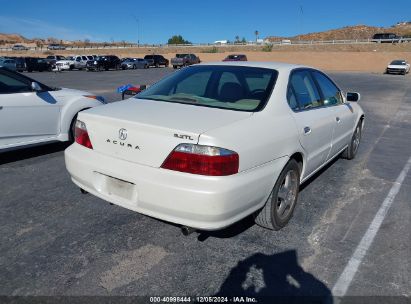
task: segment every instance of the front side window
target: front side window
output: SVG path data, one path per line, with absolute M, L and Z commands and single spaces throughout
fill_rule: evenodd
M 31 88 L 29 84 L 23 79 L 18 79 L 10 76 L 6 74 L 0 73 L 0 94 L 20 93 L 27 92 L 31 92 Z
M 342 96 L 338 87 L 336 87 L 334 83 L 327 77 L 322 73 L 315 71 L 313 73 L 323 95 L 323 102 L 325 106 L 335 105 L 342 104 L 343 102 Z
M 135 96 L 138 99 L 145 99 L 168 102 L 179 103 L 184 103 L 192 105 L 252 112 L 261 110 L 268 100 L 276 81 L 278 73 L 276 70 L 252 67 L 228 66 L 205 66 L 194 66 L 183 69 L 167 77 L 151 87 Z
M 323 106 L 320 95 L 314 82 L 309 71 L 304 70 L 293 72 L 290 78 L 289 87 L 291 87 L 292 93 L 298 104 L 298 109 L 301 110 L 309 109 L 318 107 Z M 291 107 L 291 102 L 289 99 L 288 101 Z

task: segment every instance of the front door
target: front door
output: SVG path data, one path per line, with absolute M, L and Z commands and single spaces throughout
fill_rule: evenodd
M 60 108 L 56 101 L 48 91 L 37 92 L 33 92 L 30 80 L 15 73 L 4 71 L 0 71 L 0 148 L 6 148 L 21 144 L 27 144 L 51 137 L 59 133 Z
M 329 108 L 324 106 L 317 88 L 312 78 L 311 73 L 307 70 L 296 70 L 291 75 L 287 96 L 289 104 L 293 110 L 293 117 L 298 129 L 300 142 L 305 151 L 306 161 L 305 169 L 303 179 L 311 174 L 324 164 L 331 149 L 332 137 L 334 126 L 335 125 Z

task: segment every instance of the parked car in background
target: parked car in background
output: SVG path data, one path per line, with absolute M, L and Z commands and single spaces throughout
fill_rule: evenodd
M 380 43 L 398 43 L 402 42 L 403 37 L 397 35 L 393 33 L 376 33 L 378 34 L 374 34 L 371 41 L 373 42 Z
M 0 58 L 0 67 L 6 68 L 10 70 L 15 71 L 17 70 L 16 66 L 16 62 L 15 59 L 5 58 Z
M 224 62 L 233 61 L 247 61 L 247 56 L 243 54 L 233 54 L 229 55 L 223 60 Z
M 56 62 L 60 60 L 63 60 L 67 59 L 63 56 L 59 55 L 51 55 L 47 56 L 44 60 L 50 65 L 52 69 L 56 67 Z
M 48 62 L 46 62 L 43 58 L 29 57 L 24 57 L 23 59 L 24 61 L 25 71 L 30 72 L 37 71 L 41 72 L 45 71 L 49 71 L 52 69 L 51 68 Z
M 64 50 L 67 48 L 63 45 L 59 44 L 49 44 L 47 48 L 49 50 Z
M 226 227 L 252 214 L 259 225 L 276 231 L 285 226 L 291 218 L 297 203 L 300 184 L 307 180 L 339 155 L 352 160 L 358 151 L 364 122 L 364 114 L 357 102 L 361 98 L 358 93 L 344 93 L 324 72 L 304 66 L 281 63 L 240 62 L 228 63 L 202 64 L 188 67 L 170 75 L 135 96 L 138 102 L 132 98 L 79 113 L 76 124 L 76 142 L 65 151 L 65 163 L 73 182 L 82 189 L 104 200 L 146 215 L 200 230 L 214 230 Z
M 121 61 L 117 56 L 113 55 L 109 55 L 105 56 L 98 56 L 96 59 L 87 61 L 87 63 L 86 67 L 87 71 L 99 71 L 112 69 L 117 70 L 121 68 Z
M 406 75 L 410 70 L 410 64 L 405 60 L 395 60 L 388 64 L 388 65 L 386 69 L 386 73 L 389 74 L 399 74 Z
M 64 60 L 60 60 L 56 62 L 56 68 L 61 71 L 66 70 L 71 70 L 75 68 L 75 62 L 74 57 L 70 56 L 68 58 L 67 56 Z
M 176 57 L 172 58 L 171 60 L 171 64 L 173 67 L 175 69 L 179 67 L 183 67 L 188 66 L 194 64 L 200 63 L 201 62 L 199 57 L 194 54 L 176 54 Z
M 57 61 L 56 64 L 61 68 L 59 69 L 65 70 L 69 69 L 71 70 L 76 69 L 81 70 L 86 67 L 87 62 L 90 60 L 87 56 L 83 55 L 76 55 L 74 56 L 70 56 L 62 60 Z
M 74 139 L 74 127 L 77 113 L 85 109 L 94 107 L 104 104 L 104 99 L 100 96 L 96 96 L 88 92 L 70 89 L 50 87 L 21 74 L 0 68 L 0 152 L 28 145 L 37 144 L 53 141 L 66 141 Z
M 130 58 L 121 62 L 121 67 L 123 70 L 128 69 L 145 69 L 149 68 L 149 62 L 146 60 L 142 58 Z
M 16 71 L 19 72 L 24 72 L 26 70 L 26 66 L 24 57 L 17 57 L 15 58 L 16 64 Z
M 143 58 L 149 62 L 150 66 L 153 66 L 158 68 L 160 66 L 168 67 L 169 65 L 169 60 L 165 58 L 161 55 L 147 55 Z
M 22 51 L 29 50 L 29 48 L 25 46 L 20 44 L 17 44 L 13 46 L 12 49 L 14 51 Z

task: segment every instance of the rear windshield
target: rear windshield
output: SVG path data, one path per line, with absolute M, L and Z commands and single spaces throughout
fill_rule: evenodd
M 176 58 L 183 58 L 189 55 L 187 54 L 176 54 Z
M 242 111 L 253 112 L 261 110 L 265 105 L 270 96 L 276 81 L 278 73 L 277 70 L 253 67 L 231 66 L 211 66 L 203 65 L 188 67 L 172 74 L 136 96 L 137 99 L 146 99 L 165 102 L 180 103 L 201 106 Z

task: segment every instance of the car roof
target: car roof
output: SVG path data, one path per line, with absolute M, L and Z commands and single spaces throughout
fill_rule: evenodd
M 286 63 L 278 62 L 267 62 L 247 61 L 243 61 L 239 62 L 204 62 L 199 65 L 208 65 L 229 66 L 242 66 L 251 67 L 266 68 L 273 69 L 279 71 L 290 71 L 299 68 L 313 68 L 311 67 L 302 65 Z

